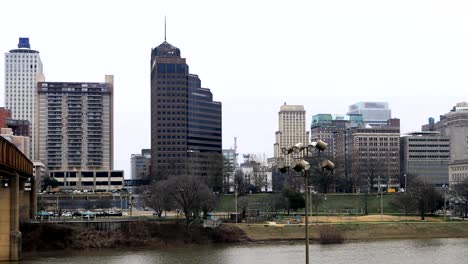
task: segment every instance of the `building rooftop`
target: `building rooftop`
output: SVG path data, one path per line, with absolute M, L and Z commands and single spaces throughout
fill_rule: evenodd
M 152 50 L 152 56 L 163 57 L 179 57 L 181 56 L 180 49 L 172 45 L 166 41 L 164 41 L 164 42 Z
M 304 112 L 305 110 L 303 105 L 288 105 L 284 104 L 286 105 L 282 105 L 280 109 L 281 113 L 283 111 L 299 111 Z

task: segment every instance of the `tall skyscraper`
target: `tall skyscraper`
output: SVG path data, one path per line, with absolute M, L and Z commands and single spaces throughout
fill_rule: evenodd
M 179 49 L 165 41 L 151 51 L 151 57 L 151 174 L 153 179 L 159 179 L 166 176 L 168 172 L 179 173 L 189 164 L 192 168 L 191 172 L 201 176 L 207 175 L 214 164 L 221 166 L 222 144 L 222 110 L 221 103 L 213 101 L 213 97 L 210 89 L 201 88 L 201 82 L 197 75 L 191 74 L 185 58 L 181 58 L 181 54 Z
M 36 154 L 41 161 L 45 163 L 50 172 L 57 171 L 78 170 L 113 170 L 113 75 L 105 75 L 106 83 L 54 82 L 39 82 L 37 103 L 39 111 L 37 116 L 38 130 L 38 149 Z
M 391 119 L 391 110 L 389 107 L 387 102 L 359 102 L 348 107 L 349 108 L 348 115 L 355 114 L 362 114 L 363 119 L 365 124 L 372 126 L 387 126 L 387 120 Z
M 18 48 L 5 53 L 5 108 L 12 109 L 12 119 L 28 120 L 30 125 L 31 134 L 31 159 L 33 160 L 37 159 L 33 150 L 36 148 L 36 139 L 34 129 L 34 117 L 36 109 L 35 104 L 35 93 L 37 80 L 43 80 L 43 66 L 38 51 L 32 50 L 29 42 L 29 38 L 19 38 Z
M 308 132 L 306 132 L 306 120 L 305 118 L 306 112 L 303 105 L 286 105 L 286 102 L 280 109 L 278 115 L 279 129 L 276 133 L 276 142 L 274 145 L 274 156 L 277 161 L 283 161 L 287 167 L 289 166 L 294 158 L 299 157 L 298 154 L 285 155 L 280 151 L 284 148 L 288 148 L 298 143 L 302 143 L 305 145 L 307 145 L 309 141 Z

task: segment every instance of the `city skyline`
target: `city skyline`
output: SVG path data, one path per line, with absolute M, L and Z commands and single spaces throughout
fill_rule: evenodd
M 29 37 L 32 48 L 40 52 L 46 81 L 100 81 L 104 74 L 115 74 L 115 169 L 124 169 L 128 176 L 130 155 L 150 146 L 150 119 L 148 54 L 154 45 L 164 40 L 164 15 L 168 16 L 168 41 L 183 50 L 192 71 L 203 77 L 204 86 L 216 89 L 214 100 L 223 102 L 223 148 L 231 148 L 237 135 L 240 153 L 265 153 L 271 158 L 277 122 L 278 107 L 284 103 L 305 106 L 307 131 L 313 115 L 321 113 L 345 114 L 349 105 L 361 101 L 388 101 L 394 117 L 400 118 L 402 133 L 418 131 L 430 116 L 438 120 L 439 115 L 447 113 L 456 103 L 467 99 L 460 95 L 468 83 L 463 77 L 468 69 L 467 29 L 462 26 L 468 23 L 463 11 L 468 7 L 466 3 L 434 3 L 397 1 L 386 7 L 373 5 L 368 1 L 361 1 L 351 4 L 344 1 L 336 6 L 325 1 L 314 5 L 304 2 L 300 8 L 272 3 L 261 21 L 256 20 L 256 14 L 263 11 L 261 3 L 249 3 L 249 10 L 244 10 L 242 4 L 234 5 L 228 10 L 220 4 L 213 5 L 206 12 L 204 3 L 186 3 L 186 8 L 180 12 L 177 4 L 167 5 L 161 3 L 130 5 L 114 2 L 105 23 L 98 15 L 106 10 L 107 4 L 86 2 L 67 5 L 59 3 L 50 11 L 45 10 L 44 3 L 16 4 L 1 3 L 5 10 L 20 9 L 25 13 L 19 21 L 13 11 L 6 13 L 0 20 L 4 26 L 15 20 L 14 26 L 1 28 L 0 52 L 5 53 L 15 48 L 19 37 Z M 67 12 L 56 12 L 76 8 L 76 13 L 89 12 L 89 21 L 68 19 Z M 4 106 L 4 62 L 0 66 L 0 106 Z M 138 14 L 125 21 L 120 21 L 120 17 L 128 12 Z M 261 67 L 250 67 L 251 59 L 261 63 Z M 63 21 L 63 27 L 56 27 L 57 20 Z M 51 11 L 58 16 L 48 20 Z M 180 21 L 191 21 L 189 27 Z M 293 18 L 282 13 L 295 13 Z M 212 67 L 222 62 L 222 67 Z M 125 143 L 134 138 L 131 145 Z M 130 123 L 134 129 L 127 129 Z

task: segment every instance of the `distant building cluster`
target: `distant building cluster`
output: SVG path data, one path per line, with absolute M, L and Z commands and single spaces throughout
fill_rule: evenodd
M 449 113 L 440 116 L 440 122 L 435 122 L 433 118 L 429 118 L 429 124 L 423 125 L 421 131 L 401 135 L 400 128 L 400 119 L 391 117 L 391 110 L 387 102 L 360 102 L 350 106 L 346 115 L 318 114 L 312 116 L 310 132 L 305 130 L 305 113 L 303 106 L 281 106 L 279 113 L 279 127 L 280 131 L 276 132 L 276 142 L 274 146 L 274 155 L 273 164 L 284 163 L 288 166 L 292 160 L 299 158 L 292 155 L 286 155 L 280 150 L 293 146 L 297 143 L 306 143 L 321 140 L 329 145 L 320 155 L 334 161 L 336 167 L 333 176 L 327 184 L 321 187 L 323 192 L 369 192 L 380 190 L 391 192 L 404 190 L 405 178 L 409 177 L 418 178 L 428 184 L 438 188 L 459 183 L 468 177 L 468 114 L 468 103 L 458 103 Z M 273 170 L 273 184 L 275 192 L 286 186 L 288 176 Z M 284 113 L 285 109 L 299 109 L 293 121 L 289 121 Z M 297 137 L 310 133 L 306 140 Z

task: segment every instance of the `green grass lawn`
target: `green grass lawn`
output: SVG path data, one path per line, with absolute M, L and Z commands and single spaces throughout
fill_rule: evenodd
M 365 199 L 367 199 L 368 213 L 371 214 L 376 214 L 380 213 L 380 197 L 376 194 L 370 194 L 366 196 L 365 194 L 323 194 L 323 201 L 318 208 L 319 213 L 331 212 L 332 213 L 341 213 L 352 210 L 355 212 L 363 212 L 365 207 Z M 270 199 L 275 195 L 282 195 L 280 194 L 254 194 L 241 196 L 237 198 L 244 197 L 249 200 L 249 209 L 257 209 L 258 205 Z M 222 195 L 217 208 L 216 211 L 225 212 L 231 212 L 235 211 L 235 206 L 234 195 Z M 396 194 L 384 194 L 383 199 L 384 214 L 395 214 L 402 213 L 402 211 L 394 207 L 391 202 L 395 199 Z

